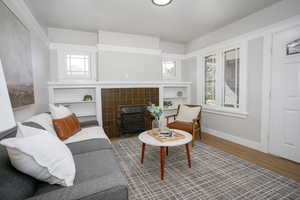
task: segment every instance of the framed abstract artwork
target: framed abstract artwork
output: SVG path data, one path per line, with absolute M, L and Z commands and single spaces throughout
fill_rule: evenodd
M 0 60 L 1 58 L 4 73 L 12 106 L 14 109 L 23 107 L 27 105 L 34 104 L 34 96 L 33 73 L 32 66 L 31 47 L 31 43 L 30 32 L 18 18 L 18 17 L 13 14 L 1 0 L 0 3 Z

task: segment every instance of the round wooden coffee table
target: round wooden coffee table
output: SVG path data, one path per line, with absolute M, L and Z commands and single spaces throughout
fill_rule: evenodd
M 165 151 L 168 156 L 168 147 L 172 147 L 176 146 L 185 145 L 187 154 L 188 164 L 189 168 L 191 168 L 191 157 L 189 149 L 189 144 L 192 140 L 192 136 L 190 133 L 180 130 L 174 130 L 177 132 L 185 136 L 185 138 L 174 141 L 166 142 L 161 142 L 148 134 L 147 131 L 141 133 L 138 137 L 139 139 L 142 143 L 141 162 L 143 165 L 145 149 L 146 144 L 148 145 L 160 147 L 160 164 L 161 172 L 160 170 L 161 180 L 165 179 L 164 178 L 164 174 L 165 158 Z

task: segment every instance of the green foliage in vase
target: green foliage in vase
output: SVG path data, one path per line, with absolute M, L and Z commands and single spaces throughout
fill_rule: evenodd
M 159 120 L 161 115 L 162 115 L 163 111 L 159 106 L 155 106 L 153 103 L 152 105 L 147 107 L 147 109 L 151 114 L 152 112 L 152 114 L 155 118 Z

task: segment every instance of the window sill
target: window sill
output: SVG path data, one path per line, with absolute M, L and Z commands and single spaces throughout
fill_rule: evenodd
M 227 108 L 223 107 L 213 106 L 204 105 L 203 108 L 203 112 L 214 114 L 226 116 L 238 118 L 244 119 L 247 118 L 248 114 L 247 112 L 239 110 L 240 109 Z

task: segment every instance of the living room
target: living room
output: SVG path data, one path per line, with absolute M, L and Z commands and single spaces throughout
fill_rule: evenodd
M 300 0 L 197 0 L 133 0 L 129 1 L 113 0 L 53 0 L 49 1 L 31 0 L 0 0 L 0 97 L 1 103 L 0 122 L 0 199 L 105 199 L 109 200 L 162 199 L 300 199 L 300 194 L 300 105 Z

